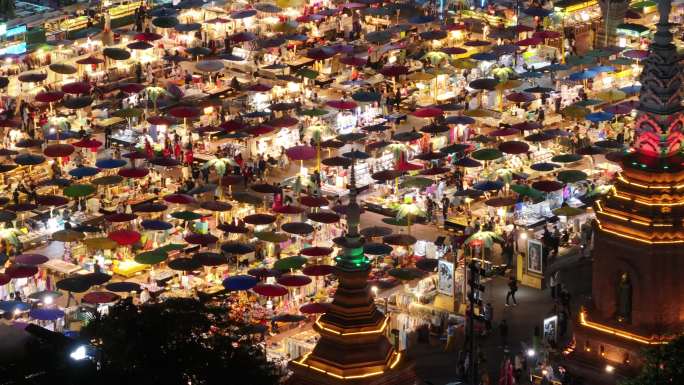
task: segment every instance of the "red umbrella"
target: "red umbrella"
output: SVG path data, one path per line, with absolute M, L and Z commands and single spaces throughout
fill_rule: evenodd
M 316 196 L 304 195 L 299 198 L 299 202 L 305 206 L 310 207 L 320 207 L 328 205 L 328 200 L 324 197 L 320 196 Z
M 308 219 L 319 223 L 329 224 L 338 222 L 340 219 L 340 217 L 337 213 L 331 212 L 320 211 L 318 212 L 309 213 L 307 216 Z
M 110 214 L 105 216 L 105 219 L 110 222 L 114 223 L 118 223 L 129 222 L 137 218 L 138 217 L 134 214 L 122 213 L 113 213 L 115 214 Z
M 560 33 L 556 31 L 538 31 L 533 34 L 533 38 L 536 38 L 544 40 L 545 39 L 554 39 L 560 37 Z
M 331 100 L 333 101 L 328 101 L 326 104 L 331 107 L 341 110 L 351 110 L 355 109 L 358 105 L 354 102 L 352 101 L 338 100 Z
M 87 139 L 83 139 L 72 143 L 73 146 L 83 148 L 95 149 L 100 147 L 103 143 L 95 139 L 89 138 Z
M 11 278 L 9 275 L 2 273 L 0 273 L 0 285 L 4 285 L 10 282 Z
M 249 85 L 251 86 L 247 87 L 247 91 L 258 92 L 266 92 L 271 90 L 273 86 L 264 84 L 258 83 L 257 84 Z
M 515 92 L 508 94 L 506 97 L 507 100 L 517 103 L 525 103 L 530 102 L 536 99 L 534 95 L 528 93 L 520 92 Z
M 624 51 L 622 55 L 625 57 L 633 59 L 640 60 L 644 59 L 649 56 L 648 55 L 648 51 L 646 50 L 626 50 L 628 51 Z
M 243 218 L 243 221 L 248 224 L 255 225 L 265 225 L 273 223 L 276 221 L 276 217 L 271 215 L 265 214 L 251 214 Z
M 533 46 L 538 45 L 542 43 L 542 39 L 534 37 L 530 38 L 529 38 L 521 40 L 515 43 L 519 46 Z
M 542 128 L 541 124 L 537 122 L 526 121 L 520 123 L 514 124 L 510 127 L 512 128 L 521 131 L 530 131 Z
M 343 64 L 352 66 L 356 66 L 360 67 L 365 65 L 367 62 L 367 60 L 363 58 L 359 57 L 349 56 L 345 56 L 340 59 L 340 62 Z
M 23 265 L 32 265 L 30 266 L 40 265 L 50 260 L 49 258 L 43 255 L 39 254 L 22 254 L 15 257 L 15 263 Z
M 307 58 L 315 60 L 324 60 L 330 58 L 338 52 L 330 48 L 326 47 L 316 47 L 308 50 L 305 54 Z
M 186 194 L 175 193 L 177 194 L 170 194 L 165 196 L 164 199 L 166 202 L 178 204 L 188 204 L 195 203 L 195 199 L 191 196 Z
M 312 282 L 311 278 L 303 275 L 291 275 L 283 275 L 277 278 L 276 279 L 279 284 L 288 287 L 299 287 L 304 286 Z
M 204 246 L 216 243 L 218 239 L 215 235 L 208 234 L 191 233 L 184 237 L 184 239 L 187 243 L 192 244 L 200 245 Z
M 316 157 L 316 148 L 311 146 L 301 145 L 295 146 L 290 148 L 286 150 L 286 155 L 292 160 L 300 160 L 300 161 L 312 159 Z
M 141 41 L 147 41 L 145 42 L 155 41 L 161 39 L 162 37 L 160 34 L 148 32 L 142 32 L 144 33 L 139 33 L 134 36 L 134 40 Z
M 274 208 L 273 211 L 280 214 L 289 214 L 293 215 L 296 214 L 300 214 L 306 210 L 303 207 L 291 205 L 285 205 Z
M 120 299 L 120 296 L 114 293 L 110 292 L 102 291 L 97 292 L 92 292 L 88 293 L 83 296 L 82 301 L 87 303 L 94 304 L 102 304 L 114 302 Z
M 442 29 L 448 31 L 453 31 L 464 30 L 466 29 L 466 25 L 462 23 L 450 23 L 442 26 Z
M 397 171 L 406 172 L 411 171 L 415 171 L 423 169 L 423 166 L 421 165 L 416 164 L 408 162 L 401 162 L 396 168 Z
M 519 134 L 519 131 L 512 128 L 501 128 L 503 129 L 498 129 L 490 132 L 488 135 L 490 136 L 497 137 L 501 137 L 514 135 Z
M 142 178 L 148 175 L 149 173 L 149 169 L 145 168 L 123 168 L 118 171 L 118 175 L 129 178 Z
M 521 154 L 529 152 L 529 146 L 527 143 L 519 141 L 508 141 L 500 144 L 499 146 L 499 150 L 505 153 L 510 154 Z
M 333 251 L 333 249 L 329 247 L 325 247 L 313 246 L 315 247 L 310 247 L 302 249 L 300 252 L 301 255 L 309 256 L 313 257 L 317 257 L 330 255 Z
M 62 86 L 62 91 L 68 94 L 85 94 L 90 92 L 90 88 L 91 88 L 89 84 L 85 82 L 72 82 L 74 83 L 69 83 Z
M 391 77 L 397 77 L 408 73 L 408 67 L 404 66 L 394 65 L 389 65 L 391 66 L 386 66 L 381 69 L 380 71 L 384 76 Z
M 426 108 L 421 108 L 413 112 L 412 115 L 422 118 L 434 118 L 443 115 L 444 111 L 439 108 L 433 107 L 424 107 Z
M 246 126 L 243 122 L 235 120 L 230 120 L 222 123 L 218 126 L 222 129 L 229 132 L 234 131 L 238 131 L 244 129 Z
M 508 27 L 507 30 L 509 30 L 515 33 L 521 33 L 530 32 L 534 30 L 535 29 L 526 25 L 516 25 L 514 26 Z
M 120 86 L 119 89 L 124 92 L 130 94 L 135 94 L 139 93 L 145 89 L 145 86 L 141 84 L 137 83 L 127 83 Z
M 272 119 L 265 123 L 267 125 L 272 127 L 281 128 L 296 126 L 299 121 L 299 120 L 291 116 L 281 116 L 283 117 Z
M 305 267 L 302 271 L 305 275 L 310 276 L 322 276 L 331 274 L 335 272 L 335 266 L 329 265 L 321 264 L 323 265 L 310 265 Z
M 459 55 L 464 54 L 468 52 L 466 49 L 458 47 L 445 47 L 440 50 L 444 53 L 451 55 Z
M 557 181 L 551 180 L 541 180 L 543 181 L 538 181 L 533 183 L 532 186 L 534 189 L 544 192 L 550 192 L 557 191 L 563 188 L 563 184 Z
M 268 297 L 277 297 L 285 295 L 288 293 L 288 289 L 283 286 L 275 284 L 268 284 L 258 283 L 252 290 L 257 294 Z
M 301 306 L 299 310 L 300 310 L 301 313 L 306 314 L 322 314 L 326 312 L 327 312 L 329 306 L 328 305 L 316 302 L 312 302 Z
M 122 229 L 120 230 L 116 230 L 109 233 L 108 237 L 112 240 L 123 246 L 130 245 L 137 243 L 141 237 L 140 233 L 130 230 L 126 230 Z
M 66 157 L 72 154 L 75 150 L 74 146 L 67 144 L 50 144 L 45 148 L 43 152 L 45 156 L 56 158 L 59 157 Z
M 275 127 L 270 126 L 268 125 L 262 124 L 260 125 L 254 126 L 247 129 L 246 132 L 254 136 L 264 135 L 269 133 L 275 130 Z
M 64 97 L 65 93 L 61 91 L 43 91 L 45 92 L 40 92 L 35 96 L 35 100 L 39 102 L 46 103 L 51 103 L 56 102 L 60 100 Z
M 153 125 L 159 125 L 170 126 L 176 123 L 176 121 L 170 117 L 158 116 L 147 117 L 147 122 Z
M 28 266 L 13 264 L 5 269 L 5 274 L 12 278 L 26 278 L 31 277 L 38 273 L 38 268 L 35 266 Z
M 168 110 L 169 115 L 174 117 L 183 119 L 188 118 L 195 118 L 201 116 L 201 111 L 199 108 L 188 106 L 177 106 L 172 108 Z
M 82 65 L 95 65 L 99 64 L 104 63 L 104 60 L 93 56 L 89 56 L 89 57 L 82 59 L 77 60 L 76 63 Z

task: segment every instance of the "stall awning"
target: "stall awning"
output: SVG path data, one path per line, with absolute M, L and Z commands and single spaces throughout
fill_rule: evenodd
M 644 36 L 649 34 L 650 30 L 648 27 L 639 24 L 631 23 L 622 23 L 617 26 L 617 34 L 623 34 L 631 36 L 639 37 Z
M 567 12 L 569 13 L 574 12 L 588 8 L 594 6 L 598 4 L 598 0 L 562 0 L 554 4 L 554 12 Z

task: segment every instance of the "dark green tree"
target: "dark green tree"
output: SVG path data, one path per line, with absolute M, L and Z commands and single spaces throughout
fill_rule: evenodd
M 199 301 L 188 299 L 171 299 L 160 303 L 137 306 L 128 301 L 123 301 L 110 309 L 108 315 L 99 317 L 90 323 L 82 330 L 81 335 L 90 339 L 101 350 L 99 359 L 103 383 L 121 384 L 125 383 L 179 385 L 195 384 L 202 385 L 225 384 L 238 377 L 251 385 L 272 385 L 277 383 L 279 378 L 273 365 L 267 361 L 264 353 L 249 336 L 241 333 L 242 325 L 227 320 L 226 309 L 208 307 Z
M 16 7 L 15 0 L 0 0 L 0 19 L 8 20 L 12 19 L 15 15 L 15 11 Z
M 640 374 L 635 378 L 622 382 L 621 385 L 656 385 L 679 384 L 684 384 L 684 336 L 680 336 L 668 344 L 644 351 L 644 357 L 645 363 Z

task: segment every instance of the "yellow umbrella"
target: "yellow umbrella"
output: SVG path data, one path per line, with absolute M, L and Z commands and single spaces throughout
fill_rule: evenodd
M 408 79 L 412 81 L 429 81 L 435 78 L 435 75 L 430 73 L 422 72 L 415 72 L 408 75 L 407 78 Z
M 303 0 L 276 0 L 276 5 L 282 8 L 295 7 L 296 7 L 300 6 L 303 2 Z
M 608 89 L 610 90 L 603 91 L 596 94 L 596 98 L 604 101 L 610 103 L 616 102 L 622 100 L 626 98 L 626 93 L 622 91 L 614 89 Z
M 590 113 L 589 109 L 580 106 L 574 105 L 570 105 L 560 111 L 562 116 L 566 118 L 577 119 L 584 119 L 585 116 Z
M 116 242 L 107 237 L 97 237 L 84 239 L 81 241 L 88 247 L 86 248 L 104 250 L 117 248 L 118 244 Z
M 492 111 L 487 110 L 479 108 L 478 109 L 470 110 L 464 112 L 463 115 L 471 117 L 479 118 L 494 117 L 495 117 L 495 113 Z
M 470 59 L 456 59 L 452 64 L 455 68 L 464 69 L 471 69 L 476 67 L 478 64 L 474 61 Z

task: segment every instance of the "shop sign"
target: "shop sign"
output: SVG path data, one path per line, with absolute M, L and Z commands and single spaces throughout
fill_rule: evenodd
M 442 294 L 450 296 L 454 296 L 454 263 L 443 260 L 439 260 L 438 267 L 438 292 Z

